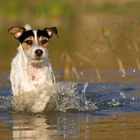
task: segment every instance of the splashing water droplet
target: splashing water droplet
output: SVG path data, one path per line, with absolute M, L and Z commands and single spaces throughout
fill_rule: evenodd
M 104 85 L 103 85 L 102 89 L 103 87 L 103 89 L 107 87 Z
M 135 99 L 135 97 L 132 97 L 132 101 L 136 100 Z
M 119 92 L 123 99 L 124 98 L 125 100 L 126 96 L 125 93 L 121 91 Z
M 86 90 L 88 86 L 88 82 L 85 82 L 84 86 L 82 91 L 83 97 L 82 101 L 85 102 L 87 101 L 86 96 Z
M 113 107 L 118 106 L 122 104 L 118 101 L 120 100 L 114 99 L 112 99 L 109 103 L 108 101 L 108 105 L 115 106 Z
M 82 72 L 80 72 L 80 74 L 82 77 L 84 73 Z
M 133 73 L 137 72 L 136 71 L 136 69 L 133 69 Z
M 88 82 L 85 82 L 84 87 L 82 91 L 82 93 L 85 93 L 88 86 Z

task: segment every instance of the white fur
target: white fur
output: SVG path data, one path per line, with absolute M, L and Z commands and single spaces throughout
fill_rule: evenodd
M 35 42 L 38 47 L 37 35 L 37 31 L 36 30 L 32 31 L 34 32 L 35 38 Z
M 26 31 L 29 30 L 31 30 L 32 29 L 30 25 L 27 24 L 23 27 L 25 27 Z
M 51 94 L 48 94 L 48 89 L 54 85 L 55 81 L 55 77 L 53 73 L 51 65 L 48 58 L 48 52 L 47 48 L 44 48 L 38 45 L 37 38 L 36 30 L 34 30 L 35 39 L 35 43 L 32 47 L 27 50 L 24 50 L 22 44 L 19 45 L 17 54 L 12 61 L 11 66 L 10 78 L 12 89 L 13 99 L 12 97 L 11 104 L 14 110 L 19 111 L 29 111 L 34 113 L 38 113 L 44 111 L 46 106 L 49 101 Z M 37 57 L 35 51 L 38 49 L 42 50 L 43 53 L 40 59 L 36 59 Z M 26 30 L 30 30 L 32 28 L 28 25 L 24 25 Z
M 27 56 L 25 54 L 23 50 L 22 45 L 21 44 L 18 48 L 18 52 L 14 59 L 13 60 L 11 64 L 10 80 L 11 82 L 12 87 L 12 91 L 13 95 L 19 95 L 25 92 L 29 92 L 36 93 L 40 91 L 42 86 L 47 85 L 45 86 L 49 85 L 51 86 L 55 82 L 55 78 L 53 73 L 52 68 L 49 61 L 47 57 L 46 56 L 45 61 L 41 61 L 41 60 L 38 62 L 33 61 L 29 61 Z M 47 51 L 46 54 L 47 56 Z

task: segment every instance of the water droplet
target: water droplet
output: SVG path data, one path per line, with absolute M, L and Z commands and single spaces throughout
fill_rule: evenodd
M 132 97 L 132 101 L 136 100 L 135 99 L 135 97 Z
M 136 69 L 133 69 L 133 73 L 137 72 L 136 71 Z
M 82 72 L 80 72 L 80 74 L 82 77 L 84 73 Z
M 111 102 L 108 102 L 108 105 L 117 106 L 121 105 L 120 104 L 120 102 L 118 100 L 114 99 L 113 98 Z
M 84 87 L 82 91 L 82 93 L 86 93 L 85 92 L 88 86 L 88 82 L 85 82 Z
M 126 96 L 124 92 L 120 92 L 120 95 L 123 97 L 121 98 L 126 98 Z

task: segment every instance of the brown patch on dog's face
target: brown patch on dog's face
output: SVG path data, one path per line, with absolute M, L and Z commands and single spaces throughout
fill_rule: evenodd
M 40 36 L 38 39 L 38 44 L 44 48 L 47 48 L 48 46 L 48 38 L 44 36 Z
M 34 44 L 34 37 L 32 36 L 28 36 L 30 37 L 26 38 L 22 44 L 23 49 L 26 50 L 30 49 Z

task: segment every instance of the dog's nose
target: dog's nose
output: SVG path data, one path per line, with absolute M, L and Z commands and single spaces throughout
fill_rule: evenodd
M 35 52 L 36 56 L 38 56 L 38 57 L 42 56 L 43 52 L 41 49 L 37 49 Z

